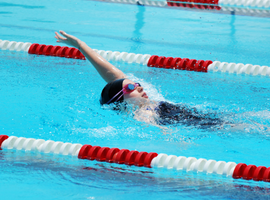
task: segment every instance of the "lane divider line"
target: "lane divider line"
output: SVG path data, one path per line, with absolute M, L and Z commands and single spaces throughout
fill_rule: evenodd
M 227 162 L 223 161 L 207 160 L 203 158 L 199 158 L 170 155 L 162 153 L 159 154 L 154 152 L 149 153 L 145 152 L 140 152 L 133 150 L 114 148 L 86 145 L 58 142 L 48 140 L 19 137 L 14 136 L 0 135 L 0 149 L 13 149 L 27 151 L 37 151 L 43 153 L 48 153 L 66 155 L 75 156 L 81 159 L 95 160 L 99 162 L 105 162 L 121 164 L 132 165 L 139 167 L 158 168 L 165 168 L 169 170 L 181 170 L 199 172 L 197 173 L 216 174 L 223 175 L 229 178 L 237 179 L 241 178 L 247 180 L 270 182 L 270 167 L 267 168 L 263 166 L 247 165 L 243 163 L 236 164 L 235 162 Z
M 168 69 L 174 69 L 191 71 L 204 72 L 217 72 L 226 73 L 243 74 L 256 76 L 257 75 L 266 76 L 270 76 L 270 67 L 266 66 L 252 65 L 253 64 L 234 63 L 206 60 L 207 61 L 186 58 L 174 57 L 168 57 L 146 54 L 139 54 L 123 52 L 113 51 L 107 51 L 94 49 L 94 51 L 109 61 L 120 61 L 128 63 L 135 63 L 152 67 Z M 24 51 L 30 54 L 61 57 L 85 60 L 85 56 L 77 49 L 72 47 L 62 46 L 57 46 L 41 44 L 33 43 L 25 42 L 27 43 L 11 41 L 3 40 L 5 41 L 0 40 L 0 49 L 4 50 L 17 51 Z
M 116 3 L 129 4 L 145 6 L 163 7 L 176 8 L 194 9 L 207 10 L 216 10 L 224 12 L 234 12 L 238 13 L 239 12 L 242 14 L 252 14 L 251 17 L 255 14 L 269 14 L 270 12 L 269 7 L 270 9 L 270 1 L 268 0 L 170 0 L 164 1 L 142 0 L 94 0 L 96 1 L 103 2 Z

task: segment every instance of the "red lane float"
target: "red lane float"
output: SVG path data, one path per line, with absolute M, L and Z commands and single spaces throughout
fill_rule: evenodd
M 253 180 L 258 181 L 262 181 L 263 179 L 264 172 L 265 172 L 267 168 L 263 166 L 258 166 L 260 167 L 257 167 L 253 174 Z
M 106 161 L 106 156 L 108 152 L 110 149 L 109 147 L 102 147 L 99 151 L 97 155 L 96 160 L 102 162 Z
M 78 156 L 78 158 L 82 159 L 97 160 L 95 161 L 114 163 L 130 165 L 149 167 L 150 169 L 152 159 L 158 155 L 157 153 L 149 153 L 145 152 L 131 151 L 127 149 L 121 149 L 116 148 L 102 147 L 98 146 L 84 145 L 80 150 Z
M 69 58 L 80 59 L 85 60 L 85 56 L 77 49 L 72 47 L 62 46 L 64 47 L 58 46 L 47 45 L 41 44 L 33 43 L 30 47 L 28 51 L 29 54 L 33 54 L 50 56 L 63 57 Z
M 203 9 L 207 9 L 211 10 L 216 9 L 214 10 L 219 10 L 222 8 L 219 6 L 217 6 L 219 2 L 219 0 L 167 0 L 167 5 L 170 7 L 181 7 L 190 8 Z
M 1 146 L 3 142 L 3 141 L 9 138 L 9 136 L 5 135 L 0 135 L 0 148 L 1 150 Z
M 263 166 L 256 167 L 255 165 L 247 165 L 243 163 L 239 163 L 235 168 L 233 175 L 233 178 L 236 179 L 242 178 L 246 180 L 250 180 L 259 181 L 270 182 L 270 167 L 268 168 L 267 168 Z
M 192 71 L 203 72 L 207 72 L 208 68 L 209 65 L 213 63 L 212 61 L 208 60 L 207 61 L 199 60 L 184 58 L 182 59 L 178 57 L 174 58 L 170 57 L 167 57 L 154 55 L 152 56 L 151 56 L 147 64 L 148 67 L 164 68 L 169 69 L 175 69 Z

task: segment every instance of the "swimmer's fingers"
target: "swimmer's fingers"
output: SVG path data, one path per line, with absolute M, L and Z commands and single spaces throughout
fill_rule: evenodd
M 57 40 L 57 42 L 64 42 L 66 39 L 67 41 L 67 39 L 61 36 L 56 32 L 55 33 L 55 37 Z
M 61 30 L 59 31 L 63 36 L 68 37 L 68 34 Z
M 65 31 L 58 31 L 62 34 L 60 35 L 59 33 L 55 32 L 56 36 L 55 34 L 55 38 L 57 39 L 57 42 L 64 43 L 69 44 L 67 45 L 73 46 L 77 48 L 78 48 L 79 44 L 78 46 L 80 40 L 77 38 L 64 32 Z M 64 36 L 61 36 L 62 35 Z
M 76 40 L 77 38 L 73 36 L 66 33 L 65 32 L 60 30 L 59 32 L 68 40 L 68 39 L 72 40 Z M 58 34 L 62 39 L 64 37 L 62 37 Z

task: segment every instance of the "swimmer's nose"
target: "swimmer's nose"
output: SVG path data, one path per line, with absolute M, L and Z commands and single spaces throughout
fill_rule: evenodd
M 143 92 L 143 87 L 139 86 L 138 85 L 137 90 L 139 93 Z

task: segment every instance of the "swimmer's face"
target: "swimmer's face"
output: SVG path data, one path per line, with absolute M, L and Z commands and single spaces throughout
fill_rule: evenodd
M 134 91 L 130 92 L 132 93 L 124 94 L 124 98 L 125 100 L 133 98 L 141 98 L 148 99 L 148 97 L 146 93 L 144 92 L 143 87 L 139 86 L 137 86 Z M 136 83 L 128 79 L 126 79 L 123 81 L 123 85 L 122 85 L 123 87 L 128 84 L 134 84 Z

